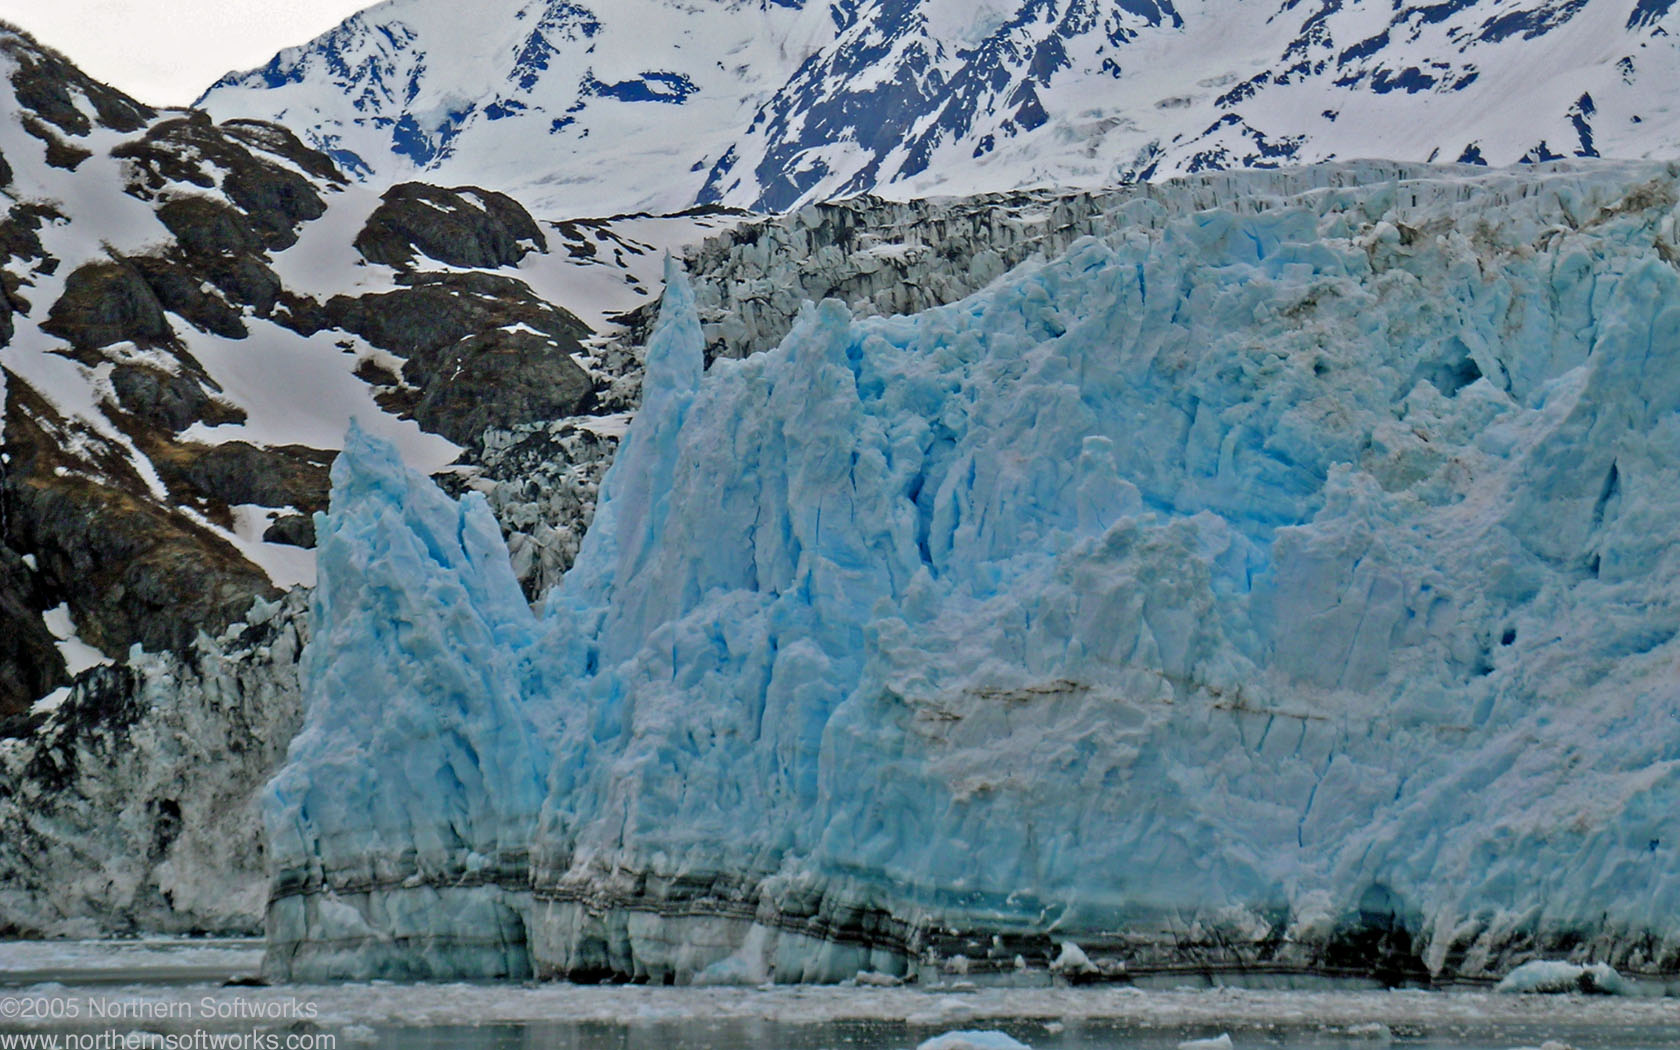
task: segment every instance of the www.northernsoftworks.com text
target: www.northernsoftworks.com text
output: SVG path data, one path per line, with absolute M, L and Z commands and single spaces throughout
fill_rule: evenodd
M 207 996 L 197 1000 L 154 1000 L 99 996 L 0 996 L 0 1021 L 43 1022 L 68 1021 L 160 1021 L 279 1022 L 316 1020 L 319 1013 L 316 1003 L 294 998 L 254 999 L 242 997 L 226 998 Z
M 204 1030 L 169 1033 L 108 1029 L 103 1031 L 63 1033 L 0 1033 L 0 1050 L 337 1050 L 337 1037 L 331 1033 L 282 1033 L 254 1030 L 243 1032 L 212 1032 Z

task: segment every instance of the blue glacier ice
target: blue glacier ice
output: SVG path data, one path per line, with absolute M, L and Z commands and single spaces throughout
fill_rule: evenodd
M 855 320 L 835 301 L 810 307 L 776 351 L 702 368 L 702 337 L 685 279 L 673 270 L 648 355 L 644 403 L 611 470 L 578 562 L 536 615 L 527 610 L 484 502 L 450 500 L 373 439 L 354 434 L 335 468 L 305 678 L 308 719 L 266 801 L 275 877 L 268 970 L 281 977 L 559 975 L 706 982 L 845 979 L 860 971 L 1047 967 L 1066 942 L 1138 972 L 1173 966 L 1494 976 L 1546 951 L 1655 975 L 1680 971 L 1680 548 L 1680 282 L 1675 173 L 1657 165 L 1332 185 L 1282 198 L 1159 188 L 1133 202 L 1109 235 L 1011 273 L 967 300 L 915 316 Z

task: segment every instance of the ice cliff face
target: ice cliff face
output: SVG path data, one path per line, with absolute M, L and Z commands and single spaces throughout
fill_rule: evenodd
M 1197 211 L 1193 192 L 1120 206 L 1105 236 L 1016 271 L 969 299 L 909 317 L 855 320 L 836 302 L 808 310 L 775 351 L 703 369 L 704 338 L 686 282 L 674 279 L 648 353 L 643 407 L 608 476 L 583 551 L 538 618 L 527 611 L 484 503 L 449 501 L 374 440 L 354 439 L 336 464 L 305 676 L 306 723 L 265 803 L 273 862 L 269 970 L 279 976 L 613 975 L 661 980 L 825 980 L 941 962 L 970 970 L 1048 964 L 1066 939 L 1103 964 L 1472 976 L 1503 972 L 1535 952 L 1589 954 L 1638 973 L 1680 970 L 1677 716 L 1675 550 L 1668 518 L 1680 393 L 1675 172 L 1653 167 L 1393 179 L 1267 195 Z

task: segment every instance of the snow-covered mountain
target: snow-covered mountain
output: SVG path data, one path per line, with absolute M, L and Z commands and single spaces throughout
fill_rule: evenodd
M 905 197 L 1051 185 L 1096 186 L 1216 168 L 1263 167 L 1361 157 L 1500 165 L 1558 157 L 1667 157 L 1680 148 L 1680 117 L 1668 95 L 1680 67 L 1671 0 L 1452 0 L 1345 3 L 1341 0 L 831 0 L 491 0 L 468 7 L 434 0 L 387 0 L 255 71 L 228 75 L 201 102 L 217 117 L 257 116 L 286 123 L 353 172 L 382 181 L 415 176 L 515 189 L 547 215 L 674 209 L 704 201 L 771 210 L 862 191 Z

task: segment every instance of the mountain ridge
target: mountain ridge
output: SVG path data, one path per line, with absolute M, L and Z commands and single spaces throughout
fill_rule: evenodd
M 1584 4 L 1581 0 L 1443 0 L 1376 5 L 1310 0 L 1228 6 L 1205 0 L 1025 0 L 976 6 L 929 0 L 685 4 L 644 0 L 609 11 L 581 0 L 503 0 L 467 26 L 429 0 L 388 0 L 257 70 L 226 75 L 199 100 L 212 113 L 284 119 L 351 170 L 376 181 L 427 173 L 509 189 L 548 214 L 675 209 L 702 202 L 773 211 L 862 192 L 901 198 L 1060 185 L 1091 188 L 1203 171 L 1363 158 L 1504 165 L 1581 156 L 1658 159 L 1680 149 L 1680 120 L 1660 87 L 1680 74 L 1671 1 Z

